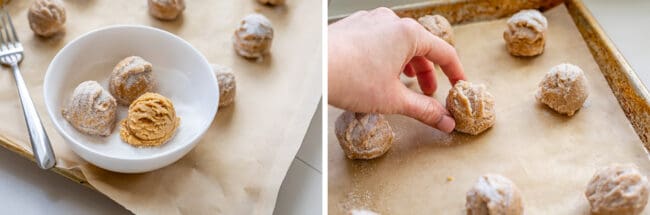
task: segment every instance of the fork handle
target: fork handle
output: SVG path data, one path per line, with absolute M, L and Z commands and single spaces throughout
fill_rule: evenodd
M 43 169 L 50 169 L 57 163 L 47 134 L 44 128 L 28 91 L 23 78 L 17 65 L 15 63 L 12 67 L 13 72 L 18 90 L 21 103 L 29 134 L 32 149 L 37 165 Z

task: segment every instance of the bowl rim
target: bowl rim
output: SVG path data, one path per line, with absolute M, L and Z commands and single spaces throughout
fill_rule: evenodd
M 116 156 L 100 152 L 80 143 L 75 139 L 70 136 L 55 118 L 54 107 L 48 103 L 49 97 L 48 93 L 50 76 L 52 74 L 53 66 L 61 57 L 62 53 L 65 53 L 72 46 L 88 36 L 117 29 L 131 29 L 152 31 L 169 37 L 189 47 L 193 52 L 197 53 L 201 62 L 208 68 L 212 68 L 212 66 L 202 53 L 188 42 L 176 35 L 161 29 L 149 26 L 132 24 L 118 24 L 98 28 L 82 34 L 69 42 L 62 48 L 57 53 L 48 66 L 43 81 L 43 97 L 47 112 L 58 133 L 62 135 L 68 144 L 73 144 L 94 156 L 101 157 L 107 159 L 116 159 L 126 161 L 141 161 L 158 159 L 170 156 L 186 147 L 194 147 L 198 141 L 207 131 L 211 125 L 219 109 L 218 104 L 219 94 L 214 102 L 214 107 L 209 115 L 209 121 L 200 127 L 201 131 L 190 137 L 187 142 L 178 145 L 171 149 L 158 153 L 140 156 L 126 156 L 128 157 Z M 210 72 L 210 81 L 217 90 L 219 90 L 216 77 L 214 73 Z M 113 133 L 118 128 L 119 124 L 117 121 Z

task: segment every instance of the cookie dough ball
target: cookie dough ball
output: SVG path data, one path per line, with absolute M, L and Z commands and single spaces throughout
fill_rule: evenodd
M 453 46 L 455 42 L 453 36 L 454 38 L 453 30 L 450 24 L 446 18 L 440 15 L 427 15 L 420 18 L 419 17 L 418 22 L 425 27 L 428 31 L 444 40 L 448 43 Z
M 466 205 L 467 215 L 519 215 L 523 214 L 523 204 L 521 195 L 519 190 L 512 181 L 500 175 L 494 174 L 488 174 L 481 177 L 467 193 L 466 200 Z
M 504 31 L 503 36 L 506 42 L 507 49 L 513 56 L 535 56 L 543 53 L 547 28 L 547 21 L 543 14 L 536 10 L 522 10 L 512 16 L 507 22 L 508 29 Z
M 148 7 L 150 15 L 158 19 L 168 21 L 176 19 L 183 11 L 185 9 L 185 5 L 184 0 L 148 0 Z
M 159 94 L 153 93 L 145 93 L 132 103 L 129 107 L 127 118 L 121 121 L 120 137 L 125 142 L 134 146 L 140 147 L 147 146 L 158 146 L 163 144 L 172 138 L 180 122 L 180 118 L 176 114 L 174 106 L 171 100 Z
M 235 32 L 233 37 L 234 49 L 241 56 L 248 58 L 261 58 L 266 53 L 270 51 L 274 34 L 273 28 L 271 22 L 264 16 L 260 14 L 252 14 L 247 16 L 241 21 L 240 25 Z
M 451 113 L 455 120 L 456 124 L 455 130 L 469 134 L 476 135 L 481 133 L 494 125 L 496 120 L 494 105 L 495 105 L 494 98 L 486 89 L 484 85 L 473 84 L 469 82 L 461 80 L 456 83 L 450 90 L 446 100 L 446 108 Z
M 372 159 L 380 156 L 387 152 L 391 147 L 394 134 L 387 120 L 381 114 L 357 113 L 346 111 L 338 117 L 335 123 L 335 133 L 341 147 L 346 155 L 350 159 Z
M 136 56 L 132 56 L 124 59 L 115 66 L 109 80 L 109 90 L 116 99 L 119 104 L 128 105 L 133 101 L 146 92 L 151 92 L 153 89 L 155 84 L 152 75 L 152 64 L 140 57 Z
M 62 2 L 59 0 L 35 0 L 32 4 L 28 11 L 28 19 L 30 27 L 34 33 L 40 36 L 48 37 L 63 31 L 64 29 L 64 24 L 66 21 L 66 12 Z
M 272 5 L 276 6 L 274 5 L 280 5 L 285 3 L 285 0 L 257 0 L 258 2 L 262 4 Z
M 219 101 L 219 107 L 227 106 L 233 103 L 235 98 L 236 90 L 236 85 L 235 76 L 231 68 L 219 65 L 212 64 L 213 71 L 214 71 L 218 81 L 220 98 Z
M 598 170 L 589 182 L 585 194 L 589 202 L 592 214 L 631 215 L 636 215 L 641 213 L 646 205 L 648 200 L 649 187 L 647 178 L 641 174 L 634 164 L 615 164 Z
M 111 134 L 115 124 L 117 105 L 115 99 L 95 81 L 85 81 L 78 85 L 75 89 L 71 98 L 62 110 L 63 117 L 75 128 L 82 133 L 92 135 L 107 136 Z
M 582 107 L 589 94 L 587 85 L 587 81 L 583 71 L 577 66 L 571 64 L 565 63 L 556 66 L 550 69 L 541 82 L 540 82 L 536 96 L 537 99 L 559 113 L 571 116 Z

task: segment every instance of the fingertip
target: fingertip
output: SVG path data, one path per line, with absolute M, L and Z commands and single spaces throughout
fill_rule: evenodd
M 406 64 L 406 65 L 403 72 L 406 76 L 411 77 L 415 77 L 416 73 L 412 65 L 409 63 L 410 64 Z
M 445 115 L 443 115 L 441 119 L 436 125 L 436 127 L 437 129 L 446 133 L 450 133 L 454 130 L 455 126 L 455 120 L 449 116 Z

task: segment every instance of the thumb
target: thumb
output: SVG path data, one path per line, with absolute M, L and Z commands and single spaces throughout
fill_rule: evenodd
M 455 122 L 448 112 L 438 101 L 431 97 L 420 94 L 405 88 L 404 87 L 403 99 L 403 107 L 401 110 L 401 114 L 405 115 L 418 120 L 425 124 L 426 124 L 446 133 L 452 132 L 455 127 Z

